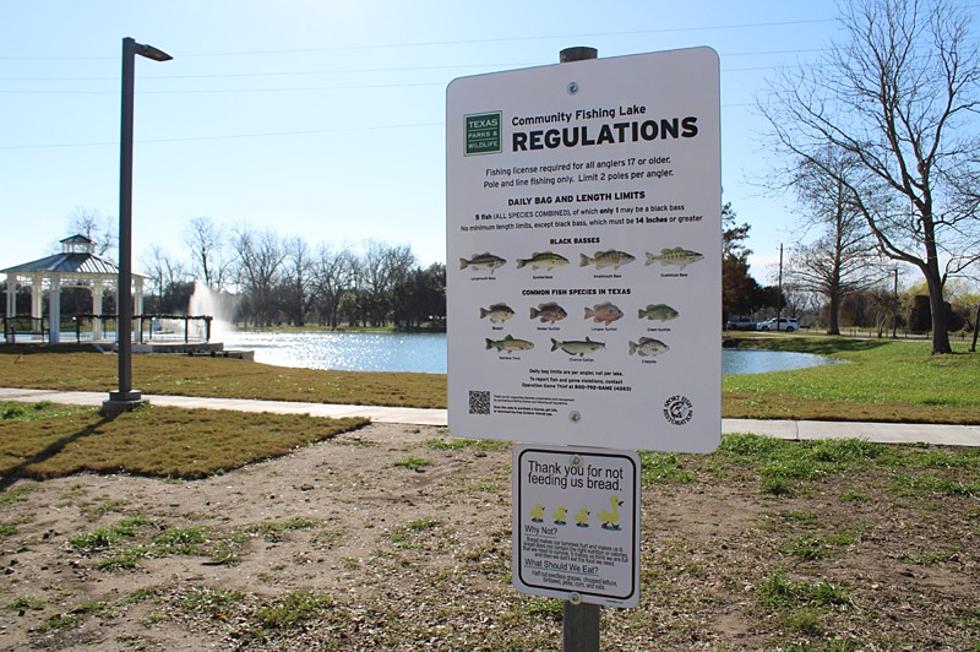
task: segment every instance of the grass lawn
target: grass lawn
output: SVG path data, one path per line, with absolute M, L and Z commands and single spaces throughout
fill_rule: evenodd
M 966 353 L 967 343 L 954 343 L 954 355 L 930 356 L 930 342 L 919 341 L 858 340 L 826 336 L 808 337 L 782 335 L 770 337 L 738 337 L 739 347 L 811 353 L 828 356 L 844 363 L 801 370 L 725 377 L 723 384 L 723 412 L 726 417 L 890 421 L 978 424 L 980 420 L 980 355 Z
M 133 384 L 145 393 L 332 403 L 422 407 L 444 407 L 446 399 L 446 376 L 439 374 L 330 371 L 280 367 L 241 360 L 173 355 L 135 355 L 133 359 Z M 0 354 L 0 386 L 69 390 L 109 391 L 117 385 L 117 359 L 115 355 L 94 353 L 38 353 L 28 355 Z
M 954 343 L 955 355 L 931 357 L 926 341 L 859 340 L 824 336 L 811 337 L 775 334 L 766 337 L 738 336 L 739 347 L 805 352 L 829 356 L 845 363 L 801 370 L 726 377 L 723 383 L 723 414 L 727 417 L 980 424 L 980 355 L 965 353 L 966 343 Z M 446 376 L 438 374 L 330 371 L 278 367 L 240 360 L 160 355 L 133 357 L 133 373 L 136 386 L 146 393 L 418 407 L 446 407 Z M 0 354 L 0 385 L 51 389 L 108 391 L 116 386 L 116 356 L 91 353 L 21 355 Z
M 250 462 L 286 454 L 297 447 L 330 438 L 340 433 L 364 426 L 369 421 L 362 418 L 327 419 L 298 415 L 261 414 L 208 410 L 188 410 L 152 406 L 110 418 L 100 416 L 96 409 L 45 403 L 0 403 L 0 489 L 21 477 L 44 478 L 64 476 L 83 471 L 116 472 L 168 477 L 197 478 L 240 467 Z

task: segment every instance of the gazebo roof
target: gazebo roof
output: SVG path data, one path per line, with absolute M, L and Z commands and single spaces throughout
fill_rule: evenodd
M 81 234 L 75 234 L 59 241 L 60 243 L 65 244 L 74 244 L 93 245 L 94 241 L 87 237 Z
M 50 273 L 118 275 L 118 267 L 112 263 L 93 254 L 85 253 L 59 253 L 1 270 L 0 272 L 8 274 Z

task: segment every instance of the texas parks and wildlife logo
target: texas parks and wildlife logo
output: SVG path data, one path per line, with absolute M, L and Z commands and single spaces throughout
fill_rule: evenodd
M 692 419 L 694 411 L 692 402 L 686 396 L 678 395 L 674 395 L 667 399 L 664 404 L 663 413 L 666 420 L 674 425 L 683 425 L 688 423 Z
M 482 154 L 501 153 L 501 136 L 500 132 L 501 120 L 501 111 L 486 112 L 464 116 L 465 122 L 465 156 Z

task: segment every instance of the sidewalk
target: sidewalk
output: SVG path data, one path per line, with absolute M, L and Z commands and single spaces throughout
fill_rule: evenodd
M 938 445 L 980 447 L 980 426 L 854 422 L 723 419 L 722 426 L 723 433 L 746 432 L 792 440 L 856 438 L 883 443 L 926 443 Z M 447 425 L 447 411 L 443 409 L 431 409 L 311 403 L 259 400 L 192 397 L 164 395 L 144 395 L 152 404 L 190 409 L 197 408 L 290 414 L 307 414 L 320 417 L 364 416 L 375 422 L 443 426 Z M 0 401 L 36 402 L 42 401 L 99 407 L 108 396 L 106 392 L 80 392 L 11 388 L 0 388 Z

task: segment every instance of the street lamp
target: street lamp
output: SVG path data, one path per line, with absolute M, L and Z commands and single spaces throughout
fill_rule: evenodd
M 143 403 L 141 391 L 132 389 L 131 359 L 132 355 L 131 329 L 132 325 L 132 268 L 131 264 L 132 216 L 133 119 L 134 113 L 134 71 L 136 55 L 160 62 L 171 60 L 171 55 L 150 45 L 138 43 L 126 36 L 122 41 L 121 135 L 120 142 L 119 234 L 119 273 L 117 289 L 118 390 L 109 393 L 109 399 L 103 402 L 103 414 L 114 414 L 133 409 Z

